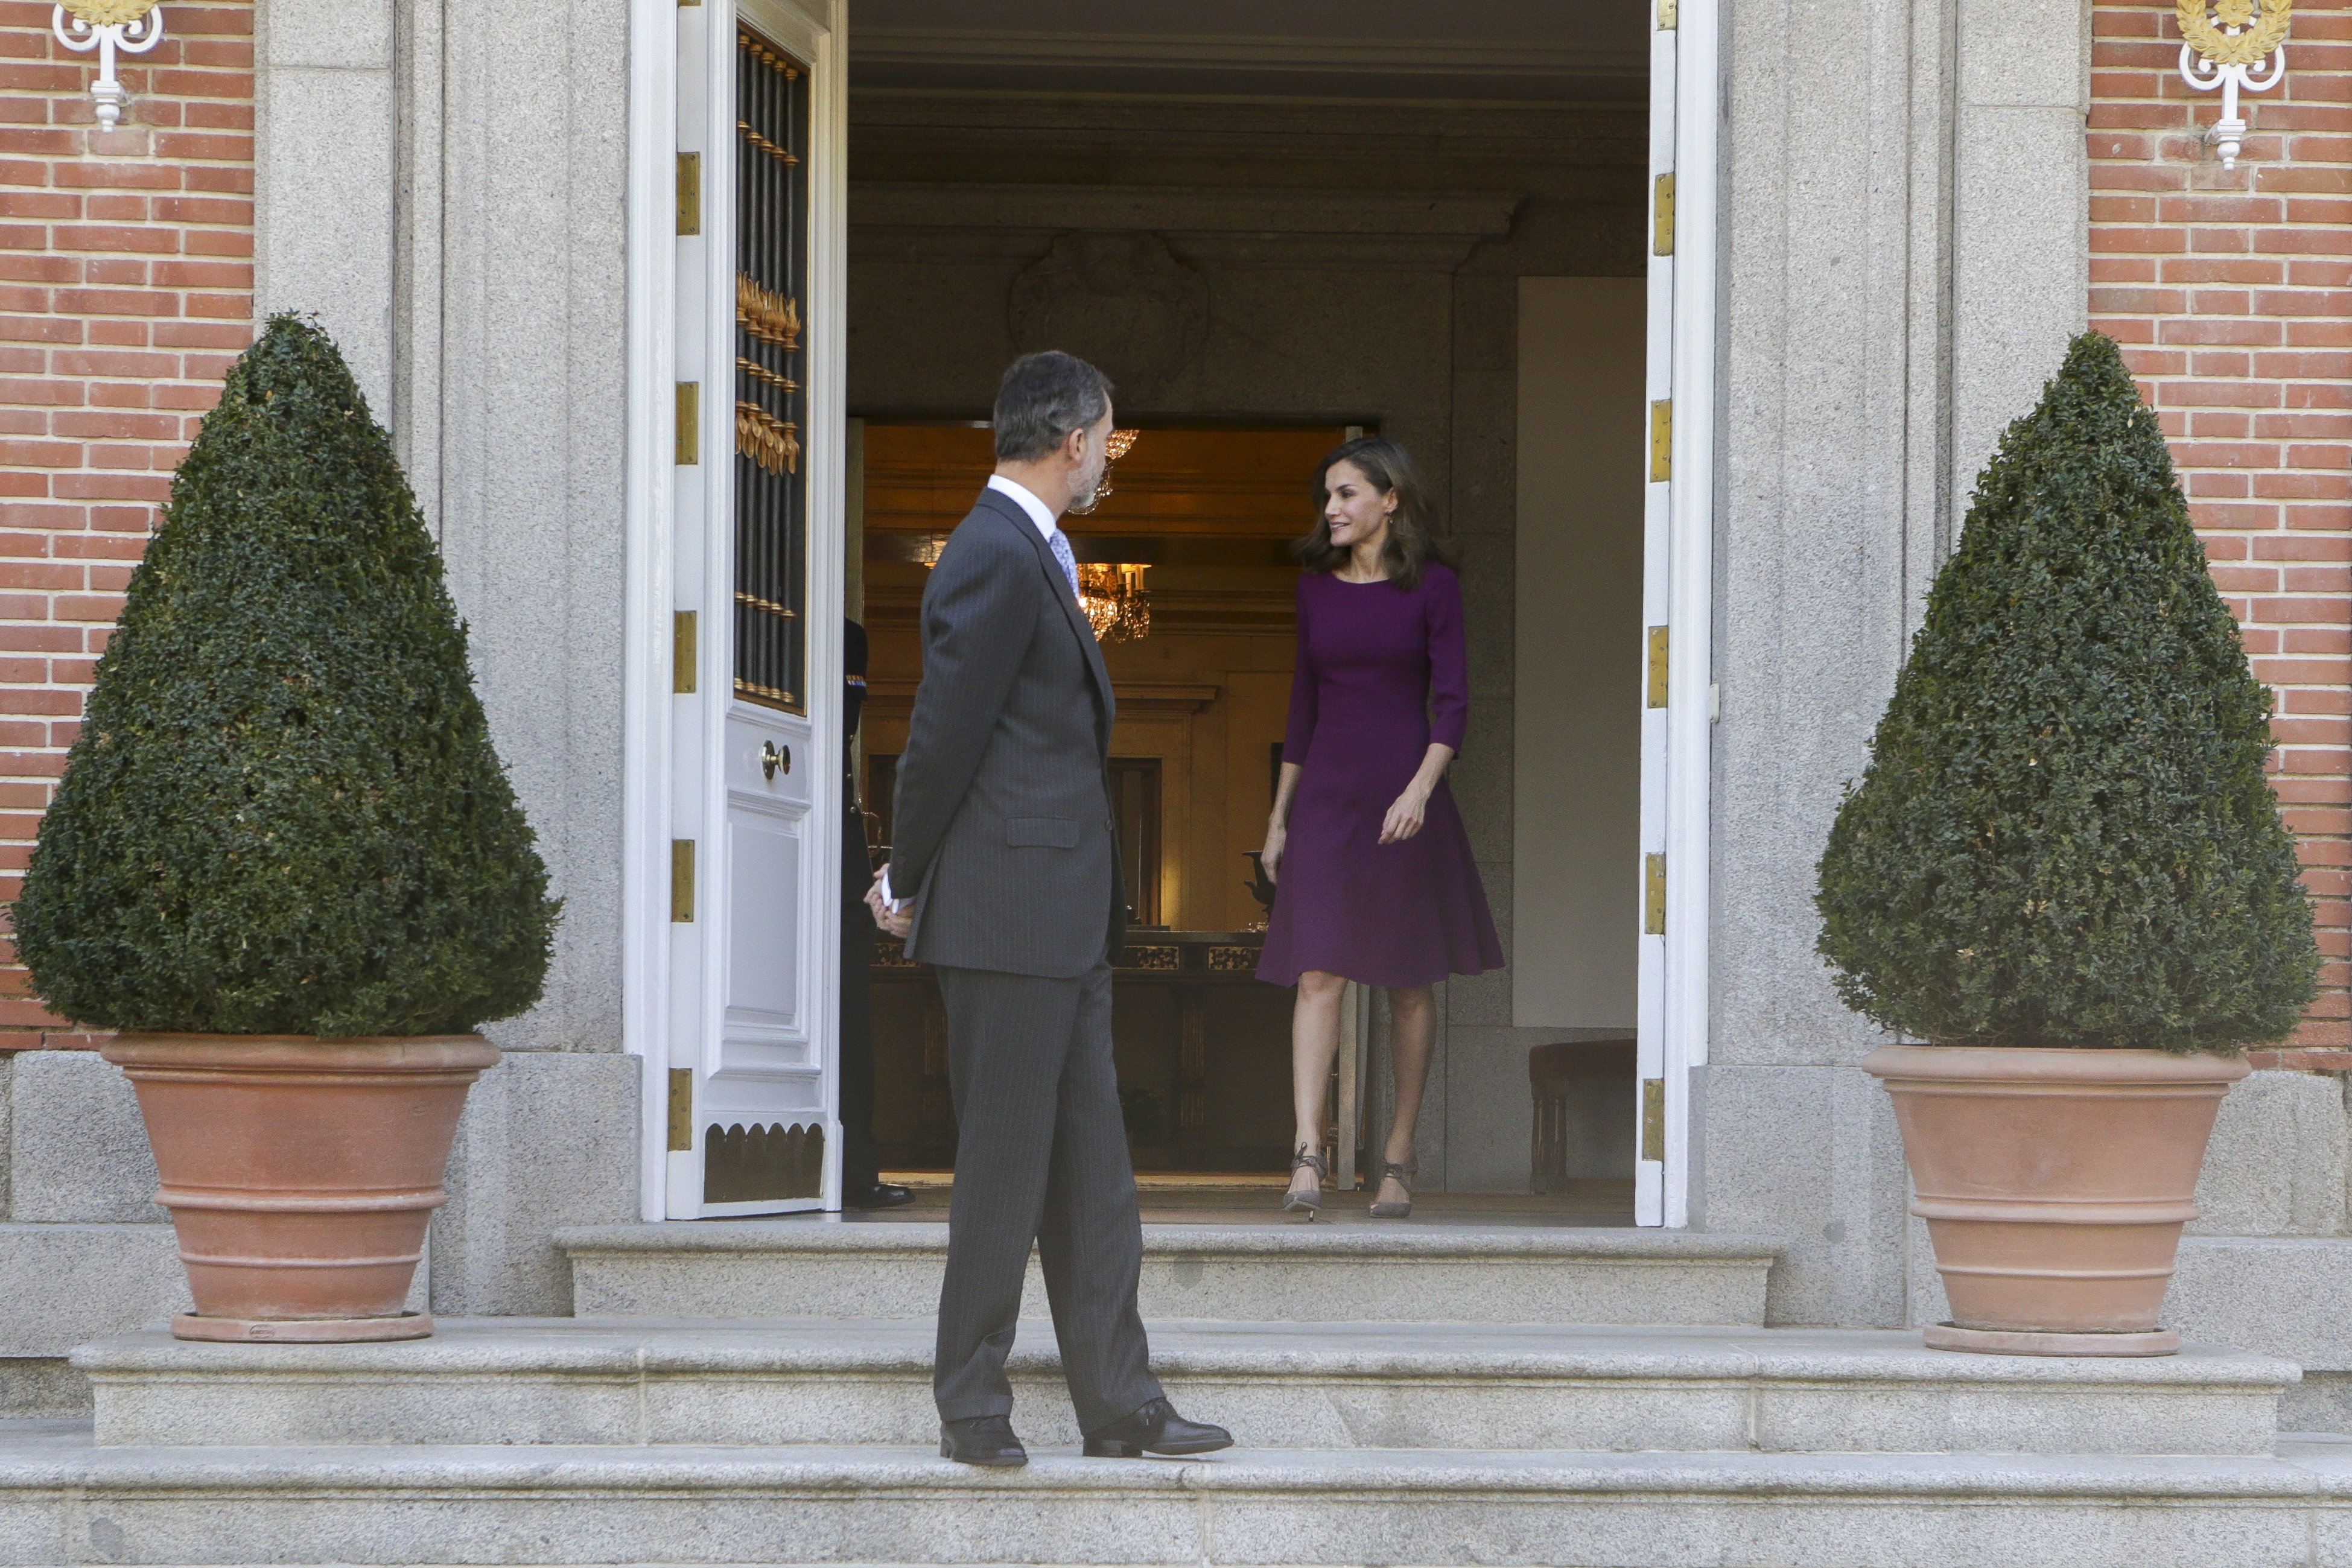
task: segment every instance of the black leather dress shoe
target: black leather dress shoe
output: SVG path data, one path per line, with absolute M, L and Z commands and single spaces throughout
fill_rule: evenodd
M 1134 1458 L 1148 1453 L 1164 1456 L 1189 1456 L 1222 1449 L 1234 1445 L 1230 1433 L 1221 1427 L 1190 1421 L 1179 1416 L 1166 1397 L 1155 1398 L 1132 1415 L 1085 1436 L 1083 1452 L 1087 1457 Z
M 1026 1465 L 1027 1455 L 1005 1416 L 984 1416 L 941 1422 L 940 1456 L 961 1463 L 990 1468 L 1015 1468 Z
M 907 1186 L 876 1181 L 871 1183 L 851 1185 L 845 1187 L 843 1202 L 845 1208 L 872 1209 L 900 1207 L 913 1202 L 915 1194 Z

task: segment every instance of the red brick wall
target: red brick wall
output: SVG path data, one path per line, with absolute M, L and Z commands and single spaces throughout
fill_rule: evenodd
M 2199 136 L 2219 115 L 2218 94 L 2193 93 L 2178 76 L 2180 40 L 2170 0 L 2098 0 L 2095 6 L 2091 121 L 2091 314 L 2094 324 L 2119 340 L 2169 437 L 2218 584 L 2239 617 L 2256 674 L 2276 693 L 2274 779 L 2319 908 L 2324 992 L 2294 1043 L 2307 1047 L 2352 1045 L 2352 7 L 2314 0 L 2296 4 L 2284 82 L 2241 100 L 2252 129 L 2235 171 L 2226 172 Z
M 237 3 L 168 4 L 163 40 L 150 55 L 121 57 L 117 71 L 132 96 L 118 130 L 100 132 L 88 92 L 95 60 L 68 52 L 50 37 L 51 5 L 0 0 L 0 900 L 11 899 L 81 710 L 84 690 L 176 465 L 234 355 L 250 340 L 252 307 L 252 5 Z M 85 1044 L 26 995 L 21 970 L 0 968 L 0 1050 Z

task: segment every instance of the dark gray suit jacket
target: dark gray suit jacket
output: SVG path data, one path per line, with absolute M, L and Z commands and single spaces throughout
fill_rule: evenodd
M 926 585 L 921 612 L 923 672 L 896 782 L 890 872 L 894 896 L 919 898 L 907 955 L 929 964 L 1058 978 L 1079 977 L 1124 944 L 1125 904 L 1109 802 L 1107 761 L 1115 706 L 1110 682 L 1087 621 L 1038 528 L 1010 497 L 988 489 L 950 538 Z

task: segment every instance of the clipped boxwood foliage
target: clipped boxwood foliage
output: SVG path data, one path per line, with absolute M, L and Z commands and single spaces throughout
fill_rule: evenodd
M 2034 411 L 2011 426 L 1978 486 L 1958 547 L 1938 575 L 1860 785 L 1849 788 L 1819 866 L 1820 948 L 1847 1004 L 1887 1029 L 1927 1041 L 2229 1052 L 2287 1035 L 2314 995 L 2316 955 L 2294 852 L 2265 777 L 2270 699 L 2249 672 L 2235 624 L 2211 581 L 2160 431 L 2111 340 L 2083 334 Z
M 333 343 L 314 323 L 279 315 L 227 374 L 223 395 L 175 477 L 162 525 L 135 575 L 13 914 L 18 952 L 49 1008 L 85 1025 L 120 1030 L 360 1036 L 456 1032 L 522 1010 L 539 998 L 558 912 L 529 827 L 492 747 L 435 545 L 393 453 Z

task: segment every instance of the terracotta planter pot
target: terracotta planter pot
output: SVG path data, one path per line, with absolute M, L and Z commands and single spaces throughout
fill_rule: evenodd
M 1925 1332 L 1930 1346 L 2009 1354 L 2149 1355 L 2177 1352 L 2179 1335 L 2157 1325 L 2183 1225 L 2199 1214 L 2191 1200 L 2221 1099 L 2250 1070 L 2243 1061 L 2142 1051 L 1899 1046 L 1876 1050 L 1862 1062 L 1892 1094 L 1916 1197 L 1909 1211 L 1926 1219 L 1955 1317 Z
M 426 1337 L 433 1330 L 429 1313 L 403 1313 L 432 1210 L 447 1201 L 441 1182 L 467 1088 L 500 1054 L 478 1035 L 319 1040 L 311 1037 L 122 1033 L 102 1051 L 134 1083 L 163 1184 L 156 1201 L 171 1211 L 197 1312 L 174 1320 L 173 1335 L 189 1340 L 354 1341 Z

